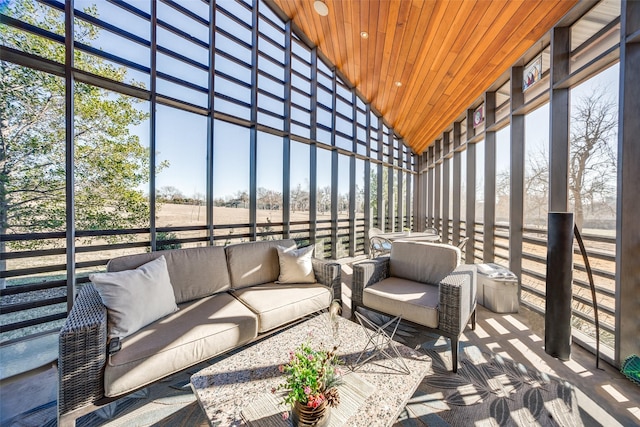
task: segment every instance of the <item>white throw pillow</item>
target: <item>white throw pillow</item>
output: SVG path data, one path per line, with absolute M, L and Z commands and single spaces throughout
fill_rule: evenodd
M 125 338 L 158 319 L 178 310 L 168 272 L 165 257 L 162 256 L 133 270 L 127 270 L 118 272 L 98 273 L 89 276 L 108 311 L 108 338 Z
M 312 283 L 316 282 L 311 260 L 314 247 L 312 246 L 296 249 L 277 246 L 280 270 L 278 281 L 275 283 L 289 284 Z

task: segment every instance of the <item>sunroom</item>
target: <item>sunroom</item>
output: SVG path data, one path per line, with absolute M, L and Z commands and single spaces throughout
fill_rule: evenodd
M 294 239 L 298 246 L 314 246 L 314 257 L 341 263 L 344 317 L 349 317 L 352 264 L 369 258 L 371 228 L 387 233 L 420 233 L 434 227 L 442 244 L 462 245 L 462 263 L 502 266 L 516 275 L 518 313 L 499 314 L 480 306 L 477 316 L 480 330 L 465 330 L 467 343 L 538 369 L 547 364 L 576 388 L 580 400 L 576 423 L 640 424 L 640 392 L 619 370 L 640 351 L 640 229 L 637 184 L 640 180 L 640 80 L 640 3 L 632 1 L 266 0 L 11 0 L 0 3 L 2 76 L 0 214 L 0 389 L 3 425 L 56 425 L 58 334 L 80 290 L 115 257 L 184 248 L 227 246 L 243 242 Z M 575 244 L 571 288 L 571 360 L 563 362 L 544 354 L 545 314 L 547 310 L 549 213 L 570 212 L 586 248 L 586 259 Z M 423 380 L 396 420 L 399 426 L 433 422 L 439 411 L 419 412 L 427 389 Z M 105 425 L 135 417 L 120 411 L 114 418 L 92 418 L 86 425 Z

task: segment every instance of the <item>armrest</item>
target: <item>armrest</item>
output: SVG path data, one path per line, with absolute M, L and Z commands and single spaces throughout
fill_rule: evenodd
M 312 258 L 312 265 L 316 280 L 321 284 L 330 288 L 333 294 L 333 300 L 337 300 L 341 301 L 341 265 L 338 263 L 326 260 Z
M 476 290 L 477 286 L 476 269 L 475 265 L 464 264 L 459 266 L 441 281 L 439 285 L 439 329 L 457 336 L 463 331 L 471 315 L 476 307 Z
M 363 289 L 388 277 L 389 277 L 389 257 L 380 257 L 369 260 L 362 261 L 354 264 L 353 267 L 352 294 L 351 298 L 353 306 L 363 306 Z
M 81 290 L 60 332 L 59 339 L 59 356 L 58 361 L 59 383 L 58 408 L 59 414 L 63 414 L 94 402 L 104 396 L 103 370 L 106 362 L 107 330 L 107 311 L 101 300 L 99 295 L 92 284 L 85 284 Z

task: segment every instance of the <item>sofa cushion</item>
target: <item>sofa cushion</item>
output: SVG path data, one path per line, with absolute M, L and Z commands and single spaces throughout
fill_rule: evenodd
M 282 284 L 287 283 L 299 284 L 306 283 L 314 283 L 316 282 L 311 259 L 313 253 L 314 247 L 310 246 L 297 249 L 293 248 L 287 248 L 280 246 L 276 247 L 278 255 L 280 272 L 277 282 Z
M 231 281 L 231 287 L 235 289 L 267 283 L 273 282 L 277 280 L 279 275 L 279 262 L 276 247 L 281 246 L 287 248 L 296 248 L 295 240 L 288 239 L 286 240 L 264 241 L 249 242 L 231 245 L 225 248 L 227 259 L 229 273 Z
M 221 293 L 180 305 L 179 311 L 142 329 L 121 341 L 121 350 L 110 357 L 105 368 L 105 395 L 109 397 L 122 395 L 140 387 L 149 384 L 190 366 L 209 359 L 219 354 L 249 342 L 257 336 L 257 319 L 255 314 L 228 293 Z
M 119 271 L 133 269 L 149 261 L 164 255 L 167 262 L 167 267 L 175 295 L 175 299 L 178 304 L 193 300 L 227 290 L 231 287 L 226 262 L 224 247 L 208 246 L 206 247 L 180 249 L 124 256 L 112 259 L 107 265 L 107 271 Z
M 394 277 L 390 277 L 365 288 L 363 292 L 363 305 L 394 316 L 400 315 L 404 319 L 432 328 L 437 328 L 439 323 L 438 318 L 439 287 L 410 280 Z
M 461 252 L 457 247 L 450 245 L 423 242 L 405 241 L 393 242 L 390 258 L 390 276 L 397 277 L 429 284 L 437 284 L 460 264 Z
M 143 327 L 177 310 L 175 299 L 168 272 L 165 258 L 162 256 L 132 270 L 128 270 L 117 272 L 91 274 L 89 278 L 93 283 L 108 311 L 108 338 L 124 338 L 134 333 Z
M 328 287 L 318 284 L 303 284 L 299 285 L 270 283 L 233 291 L 233 295 L 258 315 L 259 325 L 259 333 L 263 333 L 320 310 L 328 307 L 331 301 L 331 293 Z

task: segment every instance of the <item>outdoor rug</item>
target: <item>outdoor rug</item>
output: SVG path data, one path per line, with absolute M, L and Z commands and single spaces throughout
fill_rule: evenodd
M 432 360 L 432 367 L 404 409 L 394 427 L 438 426 L 561 426 L 566 427 L 583 426 L 575 390 L 569 382 L 489 352 L 480 350 L 477 346 L 465 341 L 460 342 L 458 373 L 453 373 L 449 340 L 414 328 L 401 321 L 394 339 L 408 346 L 425 352 Z M 390 317 L 359 308 L 359 312 L 378 324 L 384 324 Z
M 422 348 L 432 359 L 432 368 L 408 403 L 395 426 L 558 426 L 583 426 L 575 391 L 570 383 L 494 354 L 483 352 L 476 346 L 461 342 L 458 373 L 451 372 L 451 355 L 448 342 L 442 338 L 424 344 Z

